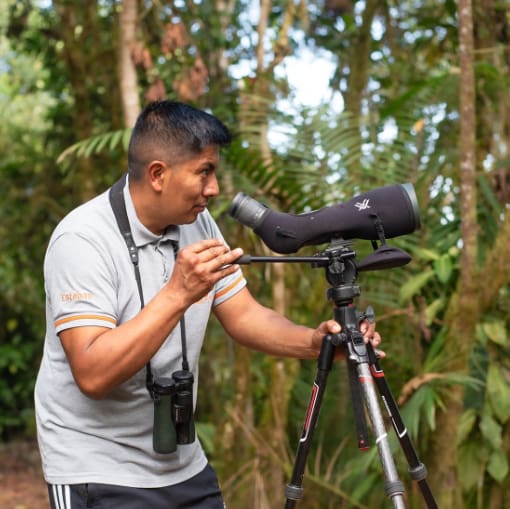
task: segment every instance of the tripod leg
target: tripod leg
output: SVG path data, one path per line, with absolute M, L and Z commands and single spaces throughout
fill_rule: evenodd
M 395 509 L 405 509 L 403 499 L 404 485 L 398 478 L 396 467 L 390 449 L 387 435 L 379 404 L 378 396 L 374 386 L 374 380 L 370 371 L 368 350 L 358 326 L 360 316 L 354 306 L 340 302 L 334 311 L 335 317 L 342 327 L 343 338 L 347 353 L 347 363 L 355 365 L 358 376 L 358 381 L 361 388 L 374 435 L 385 478 L 385 487 L 387 495 L 391 498 Z
M 360 385 L 356 366 L 353 362 L 347 362 L 347 366 L 351 399 L 358 447 L 361 450 L 368 450 L 370 446 L 368 435 L 368 431 L 365 414 L 365 408 L 363 402 L 363 396 Z
M 287 499 L 285 509 L 290 509 L 295 507 L 296 502 L 302 498 L 303 494 L 302 482 L 307 459 L 318 417 L 323 396 L 326 386 L 328 376 L 331 369 L 335 351 L 334 336 L 328 335 L 324 337 L 319 356 L 317 372 L 301 436 L 299 442 L 292 474 L 290 481 L 286 488 L 285 494 Z
M 427 506 L 430 509 L 437 509 L 437 505 L 426 479 L 427 475 L 427 471 L 425 465 L 420 461 L 412 442 L 407 432 L 407 429 L 401 417 L 398 406 L 385 377 L 384 372 L 380 366 L 374 351 L 371 345 L 367 345 L 371 367 L 371 371 L 380 394 L 385 403 L 389 415 L 392 421 L 393 427 L 398 438 L 409 465 L 409 471 L 411 479 L 417 482 Z
M 405 509 L 403 497 L 404 489 L 403 483 L 399 480 L 397 472 L 390 448 L 387 434 L 381 412 L 378 402 L 378 398 L 368 364 L 363 362 L 358 365 L 358 373 L 366 404 L 374 435 L 385 477 L 385 487 L 387 496 L 391 499 L 395 509 Z

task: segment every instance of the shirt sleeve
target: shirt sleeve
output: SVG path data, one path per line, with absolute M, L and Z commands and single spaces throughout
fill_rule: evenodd
M 228 277 L 222 279 L 216 286 L 214 297 L 213 306 L 218 305 L 227 300 L 233 296 L 246 286 L 246 281 L 241 270 L 240 269 Z
M 104 252 L 93 241 L 75 233 L 64 233 L 53 241 L 47 251 L 44 267 L 47 297 L 50 304 L 50 311 L 57 333 L 69 328 L 81 326 L 97 326 L 115 328 L 117 321 L 117 293 L 116 286 L 117 276 L 110 257 Z

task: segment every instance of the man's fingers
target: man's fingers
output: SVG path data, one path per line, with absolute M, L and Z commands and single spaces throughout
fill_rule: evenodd
M 216 257 L 219 255 L 229 251 L 228 247 L 218 239 L 207 239 L 189 245 L 183 248 L 180 252 L 182 256 L 193 259 L 195 256 L 200 261 L 207 261 Z
M 381 359 L 386 357 L 386 353 L 383 351 L 379 349 L 375 349 L 375 352 L 378 358 L 382 358 Z
M 360 325 L 360 331 L 363 335 L 367 335 L 370 336 L 374 334 L 376 325 L 375 322 L 370 322 L 367 320 L 363 320 Z
M 202 265 L 208 266 L 208 271 L 215 272 L 219 269 L 231 264 L 243 255 L 243 249 L 238 248 L 231 250 L 222 242 L 216 239 L 210 239 L 206 241 L 201 241 L 186 247 L 180 253 L 181 258 L 194 266 Z
M 207 250 L 214 247 L 226 247 L 224 243 L 218 239 L 206 239 L 197 242 L 186 247 L 186 249 L 189 249 L 197 253 Z
M 333 320 L 328 320 L 326 323 L 326 327 L 328 332 L 333 334 L 340 333 L 341 331 L 341 327 L 339 323 Z
M 376 348 L 381 342 L 381 337 L 379 333 L 375 332 L 370 340 L 370 341 L 374 348 Z

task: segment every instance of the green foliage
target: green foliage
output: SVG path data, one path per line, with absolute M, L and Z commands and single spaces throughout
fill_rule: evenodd
M 281 211 L 298 213 L 345 201 L 360 192 L 391 183 L 413 182 L 417 192 L 422 222 L 421 231 L 388 242 L 411 253 L 413 262 L 403 268 L 360 274 L 358 308 L 373 304 L 386 351 L 385 370 L 393 391 L 406 393 L 402 416 L 421 451 L 428 451 L 437 438 L 437 415 L 448 411 L 446 403 L 452 384 L 465 386 L 464 413 L 458 426 L 459 478 L 466 496 L 466 507 L 494 507 L 498 490 L 510 492 L 508 469 L 510 446 L 508 277 L 478 326 L 476 340 L 464 373 L 446 371 L 449 311 L 462 274 L 461 193 L 457 143 L 459 129 L 456 2 L 409 1 L 383 6 L 376 12 L 367 62 L 362 61 L 362 12 L 368 3 L 354 2 L 354 12 L 343 12 L 311 2 L 288 34 L 290 49 L 306 44 L 338 64 L 331 78 L 331 89 L 347 98 L 352 76 L 367 72 L 359 111 L 336 111 L 326 99 L 319 107 L 287 107 L 294 98 L 284 76 L 254 75 L 251 69 L 239 78 L 241 60 L 254 62 L 254 28 L 246 14 L 249 2 L 237 1 L 232 12 L 217 12 L 215 2 L 144 3 L 139 30 L 155 64 L 150 70 L 139 68 L 140 96 L 156 77 L 164 82 L 168 95 L 173 98 L 172 83 L 200 54 L 210 73 L 208 94 L 197 101 L 198 106 L 209 108 L 236 131 L 236 140 L 224 155 L 220 181 L 224 193 L 211 207 L 229 243 L 256 255 L 265 248 L 255 234 L 227 217 L 226 210 L 235 192 L 243 191 Z M 20 432 L 33 432 L 32 389 L 44 336 L 42 265 L 46 243 L 55 224 L 68 211 L 95 192 L 105 189 L 125 169 L 125 150 L 130 130 L 122 129 L 116 61 L 118 3 L 20 2 L 3 0 L 0 6 L 0 53 L 0 304 L 3 325 L 0 331 L 0 429 L 1 440 Z M 247 460 L 258 453 L 255 442 L 270 452 L 273 444 L 263 442 L 270 396 L 272 359 L 239 351 L 212 320 L 201 368 L 204 392 L 199 394 L 198 432 L 210 456 L 245 484 L 267 476 Z M 385 507 L 379 462 L 375 453 L 361 454 L 355 448 L 344 367 L 340 365 L 332 374 L 309 464 L 307 507 Z M 499 45 L 482 44 L 476 62 L 479 113 L 477 143 L 480 159 L 476 185 L 480 266 L 489 254 L 508 208 L 504 113 L 510 73 L 498 49 L 508 47 L 504 7 L 497 6 Z M 291 266 L 285 273 L 288 315 L 299 323 L 314 325 L 332 315 L 323 274 L 309 267 Z M 295 450 L 316 364 L 303 361 L 293 379 L 285 430 L 290 442 L 283 449 Z M 248 372 L 245 407 L 255 429 L 243 428 L 245 440 L 224 449 L 218 446 L 223 434 L 239 438 L 228 414 L 240 393 L 237 375 Z M 265 304 L 272 305 L 273 273 L 266 267 L 244 269 L 253 293 Z M 160 49 L 166 23 L 182 21 L 191 37 L 188 45 L 171 54 Z M 269 21 L 271 42 L 275 42 L 288 2 L 274 1 Z M 354 242 L 360 260 L 373 249 L 367 242 Z M 291 452 L 278 460 L 289 471 Z M 261 80 L 268 84 L 263 94 L 253 92 Z M 302 250 L 306 255 L 324 247 L 315 245 Z M 268 148 L 260 139 L 269 127 Z M 406 468 L 395 446 L 400 468 Z M 488 283 L 481 274 L 480 287 Z
M 23 323 L 23 317 L 14 318 L 11 314 L 9 318 L 1 315 L 3 326 L 0 332 L 0 402 L 3 410 L 0 416 L 0 438 L 4 441 L 14 437 L 20 429 L 30 435 L 34 433 L 34 420 L 31 402 L 33 398 L 34 380 L 34 374 L 38 368 L 39 349 L 37 343 L 30 341 L 31 331 L 27 324 Z
M 109 153 L 119 148 L 119 147 L 125 151 L 127 150 L 132 129 L 122 129 L 116 131 L 102 134 L 85 139 L 78 142 L 65 149 L 60 155 L 57 160 L 57 163 L 63 163 L 68 158 L 72 156 L 80 158 L 80 157 L 89 158 L 96 154 Z
M 21 431 L 33 433 L 33 387 L 42 345 L 43 333 L 43 296 L 41 276 L 43 251 L 51 229 L 51 218 L 53 211 L 39 191 L 43 186 L 45 166 L 49 161 L 42 138 L 51 125 L 45 115 L 55 102 L 42 85 L 47 73 L 40 59 L 25 54 L 17 55 L 5 37 L 0 34 L 0 65 L 9 69 L 9 73 L 0 73 L 0 109 L 2 116 L 0 127 L 0 241 L 0 307 L 1 311 L 0 352 L 0 439 L 4 440 Z
M 466 393 L 466 409 L 459 430 L 459 447 L 461 480 L 466 491 L 477 490 L 480 483 L 480 477 L 483 476 L 486 489 L 481 495 L 482 499 L 488 496 L 487 488 L 495 483 L 507 487 L 509 470 L 508 457 L 508 431 L 510 427 L 510 382 L 508 356 L 509 341 L 505 322 L 498 319 L 490 319 L 478 325 L 477 346 L 471 357 L 471 371 L 484 385 Z

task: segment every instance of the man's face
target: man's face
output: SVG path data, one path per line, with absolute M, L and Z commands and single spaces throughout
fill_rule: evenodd
M 209 199 L 218 195 L 219 189 L 216 172 L 219 162 L 219 150 L 217 146 L 209 145 L 200 154 L 174 164 L 167 165 L 165 169 L 165 175 L 160 204 L 168 224 L 178 225 L 191 223 L 195 221 L 199 213 L 204 211 L 207 206 Z

